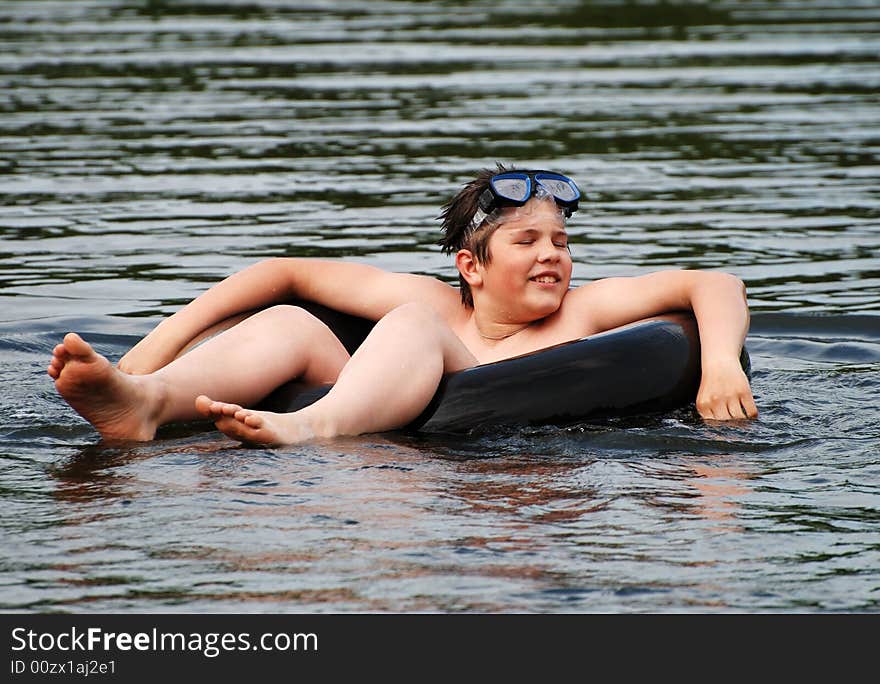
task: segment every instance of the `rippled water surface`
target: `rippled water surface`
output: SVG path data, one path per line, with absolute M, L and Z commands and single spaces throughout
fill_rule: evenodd
M 0 6 L 0 392 L 0 608 L 9 611 L 482 611 L 501 612 L 876 611 L 880 593 L 880 7 L 859 0 L 784 2 L 294 2 L 267 0 L 227 2 L 7 1 Z M 286 449 L 243 449 L 201 425 L 171 427 L 150 444 L 107 446 L 57 395 L 44 370 L 52 348 L 69 329 L 80 332 L 115 361 L 159 320 L 227 274 L 269 255 L 340 257 L 454 281 L 452 264 L 437 248 L 439 206 L 478 169 L 497 161 L 564 170 L 579 180 L 588 198 L 569 225 L 577 285 L 599 277 L 684 267 L 728 270 L 746 281 L 753 318 L 748 342 L 760 419 L 747 424 L 705 424 L 689 407 L 667 414 L 446 438 L 389 434 Z

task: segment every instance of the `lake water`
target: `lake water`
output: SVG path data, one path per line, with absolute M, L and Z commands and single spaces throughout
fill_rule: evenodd
M 30 612 L 727 612 L 877 611 L 880 599 L 880 7 L 859 0 L 780 2 L 295 2 L 260 0 L 237 3 L 6 0 L 0 8 L 0 573 L 0 610 Z M 283 449 L 242 449 L 214 431 L 191 425 L 165 429 L 154 443 L 108 447 L 57 395 L 44 370 L 52 348 L 69 329 L 78 331 L 114 360 L 159 321 L 223 276 L 267 256 L 292 255 L 340 258 L 455 280 L 452 264 L 437 248 L 439 206 L 478 169 L 497 161 L 567 171 L 588 195 L 570 224 L 576 283 L 667 268 L 722 269 L 746 281 L 753 318 L 748 341 L 760 419 L 746 424 L 705 424 L 689 407 L 666 414 L 483 434 L 454 440 L 393 433 Z

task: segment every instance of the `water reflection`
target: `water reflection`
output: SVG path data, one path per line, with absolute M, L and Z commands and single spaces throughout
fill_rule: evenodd
M 686 482 L 698 492 L 699 497 L 694 503 L 694 510 L 700 516 L 719 523 L 733 523 L 729 525 L 718 526 L 718 530 L 743 531 L 736 522 L 742 509 L 742 502 L 752 490 L 746 485 L 751 476 L 743 469 L 729 466 L 717 467 L 696 464 L 693 468 L 695 478 Z

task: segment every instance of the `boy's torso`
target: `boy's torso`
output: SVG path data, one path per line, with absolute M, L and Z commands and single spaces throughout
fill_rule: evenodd
M 504 339 L 486 339 L 480 336 L 474 320 L 474 310 L 462 306 L 459 315 L 448 321 L 452 329 L 464 345 L 476 359 L 480 365 L 518 356 L 580 338 L 599 331 L 592 330 L 587 315 L 573 311 L 573 306 L 568 305 L 570 290 L 557 311 L 543 318 L 533 321 Z

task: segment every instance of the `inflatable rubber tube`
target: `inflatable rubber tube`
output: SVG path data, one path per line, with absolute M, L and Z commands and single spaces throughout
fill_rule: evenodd
M 683 406 L 695 400 L 700 380 L 700 346 L 696 323 L 691 314 L 673 313 L 644 320 L 617 329 L 561 344 L 524 355 L 445 375 L 431 401 L 421 415 L 405 428 L 436 432 L 461 432 L 488 425 L 563 424 L 595 416 L 656 412 Z M 326 323 L 352 353 L 372 328 L 372 322 L 306 302 L 295 302 Z M 309 387 L 293 381 L 280 387 L 259 404 L 259 408 L 279 412 L 295 411 L 312 403 L 327 393 L 332 386 Z M 743 347 L 741 362 L 746 373 L 751 372 L 748 352 Z

